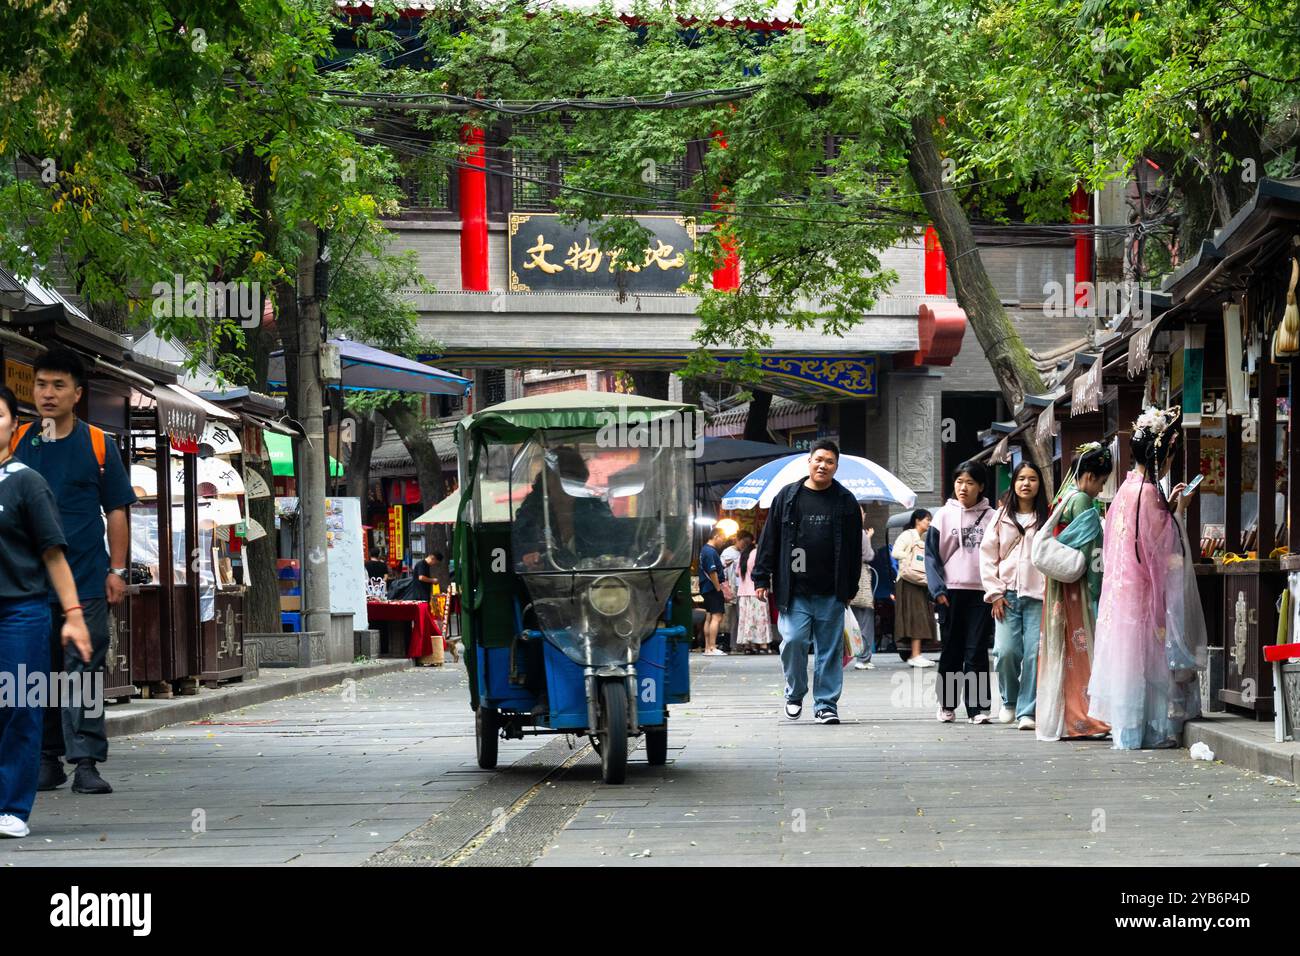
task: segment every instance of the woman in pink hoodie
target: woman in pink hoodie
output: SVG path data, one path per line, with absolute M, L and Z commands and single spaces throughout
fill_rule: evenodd
M 1035 730 L 1036 674 L 1046 580 L 1030 560 L 1035 534 L 1049 518 L 1045 485 L 1039 467 L 1026 460 L 1018 466 L 981 545 L 981 575 L 986 598 L 995 621 L 994 655 L 1002 704 L 998 722 L 1007 723 L 1017 719 L 1019 730 Z
M 942 643 L 938 673 L 939 710 L 936 718 L 941 722 L 953 722 L 958 701 L 964 698 L 969 723 L 990 723 L 989 654 L 994 620 L 986 603 L 980 568 L 980 549 L 993 510 L 982 494 L 989 478 L 983 464 L 966 460 L 954 472 L 954 496 L 936 513 L 927 536 L 925 564 L 929 591 L 938 609 Z

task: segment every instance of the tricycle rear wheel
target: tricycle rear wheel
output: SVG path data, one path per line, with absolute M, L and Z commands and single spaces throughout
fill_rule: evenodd
M 493 769 L 497 766 L 500 725 L 500 715 L 496 709 L 480 704 L 476 713 L 476 740 L 477 762 L 481 769 Z
M 621 680 L 606 680 L 601 683 L 602 723 L 599 735 L 599 749 L 601 758 L 602 780 L 608 784 L 623 784 L 626 775 L 628 740 L 627 708 L 628 704 L 626 684 Z

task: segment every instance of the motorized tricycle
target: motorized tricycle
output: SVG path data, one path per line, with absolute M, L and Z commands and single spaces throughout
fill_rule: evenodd
M 521 739 L 526 732 L 587 735 L 600 755 L 603 781 L 616 785 L 625 779 L 630 740 L 643 735 L 648 764 L 663 765 L 667 757 L 668 704 L 688 702 L 691 607 L 692 437 L 698 419 L 692 406 L 615 393 L 564 392 L 500 403 L 464 418 L 456 428 L 460 484 L 454 551 L 479 766 L 496 767 L 500 739 Z

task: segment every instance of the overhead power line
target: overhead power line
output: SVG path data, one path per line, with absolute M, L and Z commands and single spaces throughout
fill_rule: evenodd
M 874 207 L 889 215 L 873 219 L 835 219 L 790 215 L 778 215 L 746 211 L 750 208 L 796 211 L 805 204 L 795 202 L 788 204 L 724 204 L 726 208 L 715 208 L 715 204 L 671 199 L 664 197 L 616 193 L 573 185 L 547 178 L 533 177 L 516 171 L 497 171 L 521 182 L 545 186 L 557 192 L 610 200 L 634 207 L 674 210 L 686 214 L 715 215 L 724 220 L 746 220 L 795 223 L 805 225 L 911 228 L 920 233 L 930 224 L 929 219 L 886 207 Z M 971 225 L 983 231 L 1031 232 L 1044 236 L 1043 243 L 1084 234 L 1096 237 L 1122 236 L 1129 230 L 1127 225 L 1101 226 L 1091 223 L 1067 224 L 1015 222 L 1003 223 L 983 223 L 974 220 Z M 437 152 L 420 142 L 353 127 L 352 132 L 379 145 L 417 156 L 425 156 L 451 169 L 485 172 L 485 168 Z
M 417 93 L 403 94 L 331 89 L 311 91 L 333 105 L 383 110 L 446 113 L 490 112 L 511 116 L 528 116 L 557 111 L 659 110 L 697 108 L 724 104 L 753 95 L 761 89 L 759 83 L 730 88 L 614 97 L 535 100 L 486 99 L 446 93 Z M 250 84 L 260 90 L 261 84 Z

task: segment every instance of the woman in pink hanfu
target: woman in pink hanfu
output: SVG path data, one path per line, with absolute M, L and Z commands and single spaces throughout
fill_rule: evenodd
M 1171 493 L 1178 505 L 1173 511 L 1160 486 L 1160 478 L 1168 469 L 1179 432 L 1180 408 L 1148 408 L 1134 425 L 1131 441 L 1135 465 L 1119 489 L 1106 516 L 1103 557 L 1105 574 L 1099 605 L 1094 663 L 1088 690 L 1091 716 L 1110 724 L 1114 749 L 1178 747 L 1184 722 L 1200 714 L 1199 671 L 1205 668 L 1206 630 L 1196 588 L 1191 550 L 1182 518 L 1187 501 L 1179 484 Z

